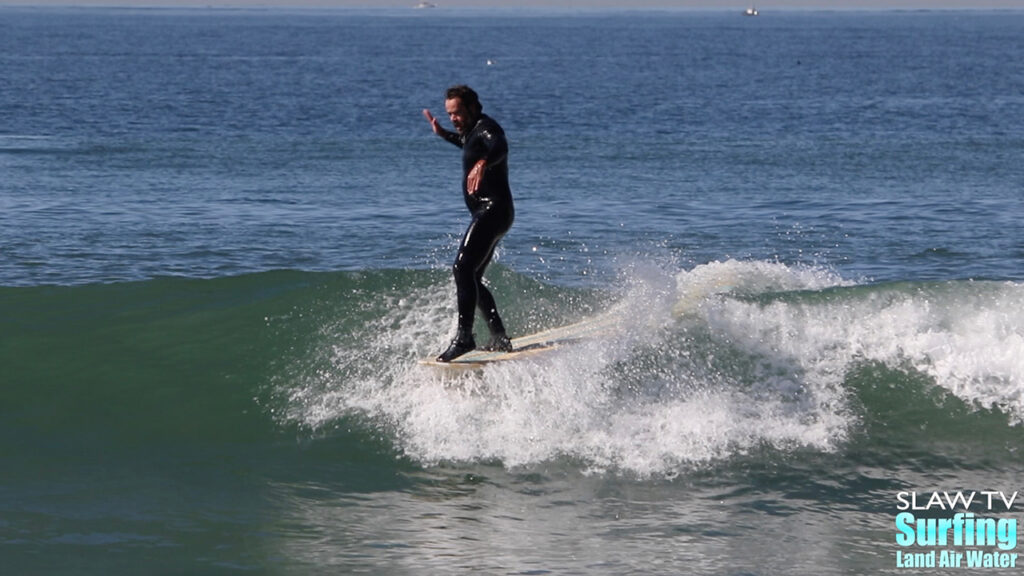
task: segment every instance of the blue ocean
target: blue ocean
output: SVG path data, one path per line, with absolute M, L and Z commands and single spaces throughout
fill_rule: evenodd
M 1018 574 L 1017 523 L 1024 513 L 1024 11 L 970 11 L 710 11 L 200 8 L 7 8 L 0 12 L 0 565 L 11 576 L 443 574 L 663 575 Z M 617 313 L 616 329 L 550 353 L 457 373 L 419 364 L 444 349 L 456 326 L 451 263 L 469 216 L 460 194 L 460 151 L 433 135 L 421 111 L 444 118 L 444 89 L 469 83 L 507 133 L 517 218 L 486 275 L 513 337 Z

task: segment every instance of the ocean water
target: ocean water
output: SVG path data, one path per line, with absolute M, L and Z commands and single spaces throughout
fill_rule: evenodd
M 262 574 L 965 574 L 980 569 L 906 566 L 907 555 L 983 553 L 1002 561 L 1016 554 L 1024 459 L 1024 64 L 1024 13 L 1016 11 L 773 12 L 749 19 L 733 11 L 538 11 L 41 8 L 2 7 L 0 13 L 0 567 L 11 575 Z M 419 111 L 443 112 L 442 91 L 452 83 L 470 83 L 508 134 L 517 220 L 487 275 L 514 335 L 611 313 L 621 318 L 613 332 L 548 355 L 455 375 L 416 365 L 442 348 L 454 329 L 454 293 L 448 269 L 467 217 L 458 188 L 459 152 L 433 136 Z M 927 531 L 905 546 L 899 516 L 912 496 L 915 519 L 948 519 L 960 512 L 1014 526 L 985 539 L 928 543 Z M 940 506 L 934 492 L 977 496 L 970 506 Z M 1019 565 L 981 573 L 1019 573 Z

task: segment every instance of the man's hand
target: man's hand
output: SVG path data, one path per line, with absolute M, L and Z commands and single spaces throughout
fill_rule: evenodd
M 444 131 L 439 122 L 432 114 L 428 109 L 424 109 L 423 114 L 430 123 L 434 133 L 439 135 L 443 135 Z
M 486 166 L 486 159 L 479 159 L 467 176 L 467 191 L 469 195 L 474 195 L 479 188 Z

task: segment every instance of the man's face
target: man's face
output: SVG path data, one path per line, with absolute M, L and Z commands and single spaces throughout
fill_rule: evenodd
M 445 109 L 453 125 L 460 134 L 464 134 L 473 127 L 471 113 L 459 98 L 445 100 Z

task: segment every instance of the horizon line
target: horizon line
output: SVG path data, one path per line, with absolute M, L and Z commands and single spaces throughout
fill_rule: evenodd
M 499 2 L 485 5 L 461 3 L 420 8 L 413 4 L 397 3 L 382 6 L 378 4 L 341 3 L 328 0 L 307 0 L 286 4 L 257 0 L 204 1 L 200 0 L 171 1 L 163 0 L 129 0 L 122 2 L 107 0 L 70 1 L 65 0 L 45 1 L 0 0 L 0 8 L 37 8 L 124 9 L 203 10 L 330 10 L 393 11 L 406 10 L 412 13 L 447 13 L 454 10 L 479 11 L 493 10 L 510 11 L 630 11 L 667 11 L 742 12 L 750 7 L 756 7 L 760 15 L 782 12 L 921 12 L 974 11 L 1024 11 L 1024 6 L 973 2 L 969 4 L 945 3 L 938 5 L 925 5 L 913 2 L 897 2 L 887 6 L 868 5 L 858 2 L 839 5 L 819 5 L 815 2 L 780 3 L 767 9 L 754 3 L 738 3 L 728 6 L 704 4 L 680 5 L 649 4 L 645 5 L 613 5 L 565 0 L 554 4 L 549 1 L 537 4 L 509 3 Z

